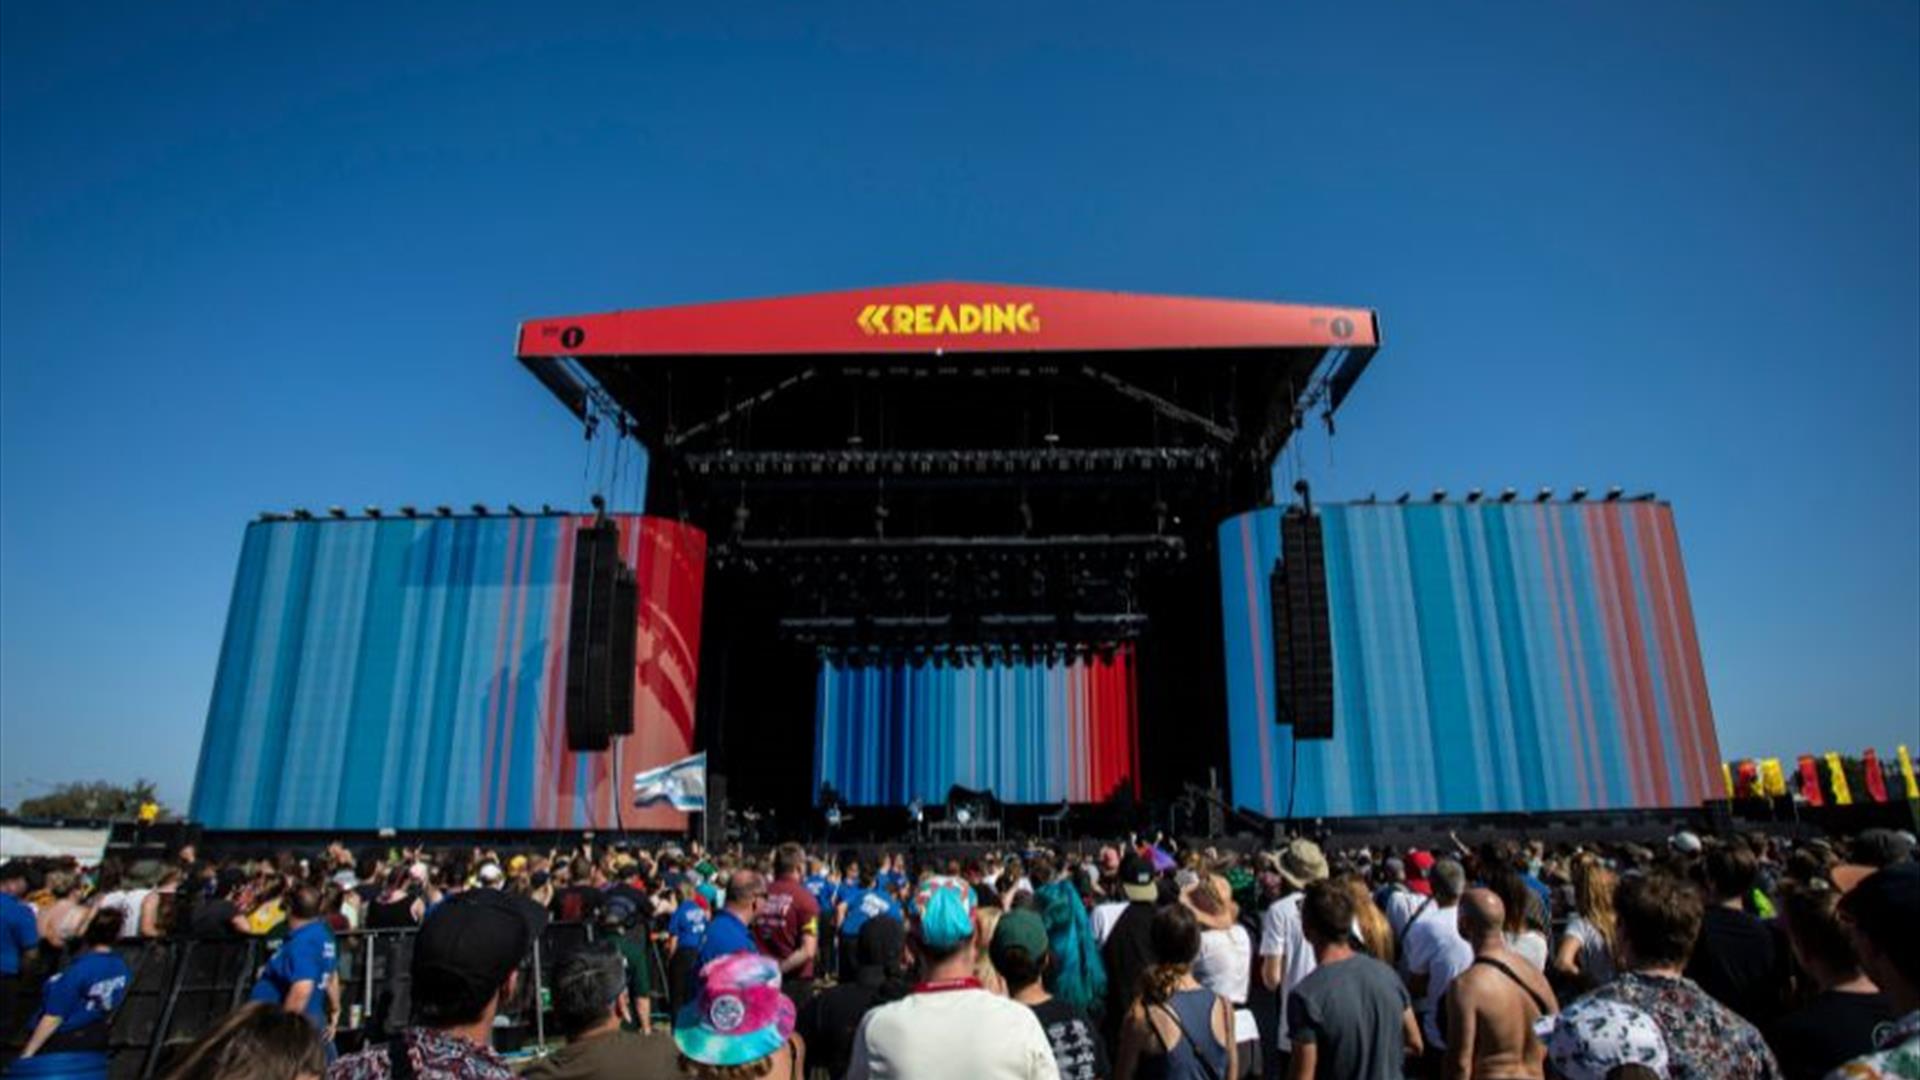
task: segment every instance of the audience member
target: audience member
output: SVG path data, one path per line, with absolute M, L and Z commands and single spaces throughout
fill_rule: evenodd
M 410 969 L 414 1024 L 385 1044 L 341 1059 L 329 1069 L 328 1080 L 388 1080 L 396 1076 L 427 1080 L 510 1080 L 515 1074 L 491 1046 L 495 1017 L 506 1011 L 520 988 L 520 969 L 547 920 L 546 910 L 526 900 L 495 890 L 479 890 L 446 899 L 427 916 L 415 939 Z
M 1453 979 L 1473 962 L 1473 949 L 1460 933 L 1457 908 L 1467 882 L 1463 866 L 1453 859 L 1438 859 L 1430 873 L 1433 904 L 1411 922 L 1401 952 L 1408 987 L 1416 1002 L 1427 1052 L 1434 1055 L 1446 1045 L 1442 1027 L 1446 1020 L 1439 1003 Z
M 841 1080 L 849 1068 L 855 1036 L 864 1017 L 874 1007 L 905 997 L 912 985 L 904 978 L 906 935 L 902 922 L 890 916 L 882 916 L 865 921 L 853 947 L 854 978 L 808 998 L 798 1009 L 795 1031 L 804 1041 L 811 1062 L 826 1069 L 833 1080 Z
M 1623 878 L 1615 893 L 1618 958 L 1623 973 L 1588 996 L 1629 1005 L 1650 1015 L 1666 1043 L 1669 1080 L 1767 1080 L 1778 1075 L 1777 1063 L 1756 1028 L 1682 974 L 1700 931 L 1704 905 L 1696 887 L 1667 873 L 1657 872 Z
M 939 875 L 923 882 L 915 894 L 915 934 L 924 967 L 923 979 L 910 995 L 869 1011 L 857 1034 L 847 1076 L 852 1080 L 874 1077 L 911 1077 L 915 1080 L 1035 1080 L 1059 1076 L 1050 1044 L 1035 1014 L 1025 1005 L 984 991 L 973 976 L 973 890 L 963 880 Z
M 1766 1033 L 1784 1075 L 1790 1080 L 1817 1080 L 1848 1060 L 1874 1050 L 1873 1035 L 1881 1026 L 1895 1019 L 1892 1003 L 1863 972 L 1847 930 L 1839 915 L 1840 893 L 1823 881 L 1787 889 L 1782 901 L 1783 920 L 1792 956 L 1815 990 L 1799 1008 L 1781 1017 Z
M 819 937 L 819 907 L 802 880 L 805 863 L 804 851 L 797 843 L 781 845 L 774 855 L 774 881 L 768 888 L 764 906 L 751 926 L 760 951 L 775 960 L 781 970 L 783 991 L 798 1004 L 806 999 L 813 984 Z
M 766 901 L 767 887 L 764 878 L 753 869 L 736 869 L 727 884 L 725 907 L 708 922 L 698 955 L 698 964 L 702 969 L 718 957 L 746 952 L 759 952 L 751 929 Z
M 28 1018 L 25 1012 L 27 987 L 23 978 L 24 957 L 39 944 L 38 922 L 34 910 L 20 899 L 27 891 L 32 872 L 23 862 L 13 861 L 0 865 L 0 1048 L 12 1045 Z
M 1304 934 L 1301 907 L 1306 887 L 1329 877 L 1329 868 L 1321 848 L 1310 840 L 1294 839 L 1280 853 L 1275 866 L 1282 890 L 1280 897 L 1268 905 L 1262 919 L 1259 946 L 1261 984 L 1275 995 L 1273 1034 L 1263 1047 L 1263 1055 L 1271 1053 L 1273 1064 L 1268 1071 L 1285 1074 L 1291 1044 L 1287 1021 L 1287 997 L 1312 971 L 1316 963 L 1315 954 Z
M 1153 962 L 1140 977 L 1138 993 L 1125 1014 L 1115 1057 L 1115 1074 L 1118 1080 L 1220 1080 L 1237 1075 L 1232 1004 L 1195 980 L 1191 967 L 1200 947 L 1201 929 L 1187 905 L 1173 904 L 1155 912 L 1150 927 Z
M 1846 893 L 1838 907 L 1864 971 L 1888 997 L 1898 1018 L 1875 1034 L 1875 1050 L 1843 1065 L 1836 1074 L 1846 1080 L 1907 1080 L 1920 1075 L 1920 917 L 1920 863 L 1907 860 L 1872 870 L 1861 865 L 1835 869 L 1834 880 Z
M 165 1074 L 165 1080 L 320 1080 L 327 1067 L 321 1037 L 311 1024 L 298 1016 L 260 1001 L 236 1009 L 190 1048 L 179 1064 Z
M 1294 989 L 1288 999 L 1286 1021 L 1291 1048 L 1287 1077 L 1296 1080 L 1398 1080 L 1409 1057 L 1417 1059 L 1422 1051 L 1422 1035 L 1406 989 L 1392 969 L 1372 956 L 1355 951 L 1353 930 L 1355 901 L 1350 891 L 1335 882 L 1318 882 L 1308 887 L 1301 900 L 1302 931 L 1315 954 L 1315 967 Z
M 1742 842 L 1718 845 L 1705 855 L 1702 868 L 1708 895 L 1699 936 L 1684 973 L 1710 995 L 1759 1027 L 1768 1027 L 1781 1010 L 1788 981 L 1784 943 L 1777 940 L 1776 930 L 1745 909 L 1755 884 L 1757 870 L 1755 858 Z
M 1470 890 L 1458 906 L 1459 931 L 1474 951 L 1471 965 L 1454 979 L 1445 996 L 1447 1043 L 1445 1075 L 1451 1080 L 1482 1078 L 1489 1080 L 1540 1080 L 1544 1075 L 1545 1047 L 1534 1034 L 1534 1023 L 1559 1011 L 1556 999 L 1542 972 L 1508 943 L 1512 918 L 1506 909 L 1505 896 L 1484 888 Z M 1520 885 L 1515 904 L 1526 904 L 1526 886 Z M 1519 881 L 1510 870 L 1503 875 L 1508 882 Z
M 337 971 L 337 947 L 333 933 L 321 919 L 320 891 L 316 886 L 303 884 L 291 890 L 287 905 L 289 933 L 269 960 L 251 991 L 250 1000 L 279 1006 L 288 1012 L 305 1015 L 322 1033 L 331 1058 L 331 1045 L 340 1010 L 340 989 Z
M 1122 1022 L 1139 989 L 1141 975 L 1154 961 L 1152 928 L 1158 904 L 1157 875 L 1149 858 L 1131 850 L 1119 863 L 1116 875 L 1117 889 L 1126 906 L 1112 919 L 1112 924 L 1102 942 L 1101 957 L 1107 981 L 1103 1013 L 1103 1030 L 1110 1045 L 1115 1042 Z
M 612 942 L 599 941 L 575 950 L 553 970 L 550 987 L 553 1019 L 566 1044 L 527 1068 L 521 1075 L 528 1080 L 617 1080 L 644 1075 L 649 1063 L 644 1038 L 623 1030 L 623 1019 L 632 1012 L 628 989 L 627 962 Z
M 1016 909 L 1000 919 L 990 942 L 991 962 L 1001 974 L 1012 999 L 1032 1009 L 1047 1036 L 1061 1080 L 1105 1080 L 1113 1075 L 1102 1039 L 1084 1011 L 1048 994 L 1042 979 L 1051 962 L 1046 926 L 1039 915 L 1030 910 Z
M 1572 877 L 1575 911 L 1568 922 L 1555 952 L 1552 970 L 1577 989 L 1588 989 L 1609 982 L 1614 976 L 1614 944 L 1616 937 L 1614 895 L 1617 879 L 1597 856 L 1584 854 L 1574 863 Z

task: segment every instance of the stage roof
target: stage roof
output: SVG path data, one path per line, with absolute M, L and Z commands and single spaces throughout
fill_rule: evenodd
M 1269 459 L 1305 410 L 1332 414 L 1380 345 L 1377 318 L 1369 309 L 962 282 L 941 282 L 528 320 L 519 329 L 516 356 L 578 416 L 616 404 L 633 421 L 630 430 L 655 451 L 694 450 L 725 440 L 723 428 L 752 411 L 761 445 L 804 449 L 816 443 L 807 433 L 834 398 L 847 399 L 845 379 L 887 377 L 888 402 L 903 438 L 933 432 L 907 417 L 998 408 L 1009 380 L 1048 382 L 1048 411 L 1074 410 L 1098 418 L 1118 397 L 1168 422 L 1196 427 L 1218 446 L 1237 445 Z M 1086 445 L 1118 445 L 1119 431 L 1088 431 Z M 945 431 L 936 446 L 970 445 L 967 431 Z M 942 384 L 938 390 L 903 387 L 901 376 L 916 384 Z

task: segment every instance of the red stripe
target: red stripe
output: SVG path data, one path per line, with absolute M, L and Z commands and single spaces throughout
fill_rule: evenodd
M 1703 799 L 1713 790 L 1712 763 L 1722 760 L 1703 667 L 1695 620 L 1672 512 L 1668 509 L 1661 514 L 1659 525 L 1673 573 L 1673 595 L 1678 611 L 1677 630 L 1688 676 L 1693 704 L 1693 733 L 1702 755 L 1697 783 Z
M 1594 805 L 1586 753 L 1572 679 L 1573 666 L 1569 654 L 1566 623 L 1561 608 L 1560 565 L 1557 559 L 1551 521 L 1545 508 L 1536 508 L 1534 514 L 1539 526 L 1537 533 L 1542 563 L 1542 579 L 1548 586 L 1546 592 L 1556 651 L 1557 667 L 1568 729 L 1568 744 L 1575 765 L 1582 807 L 1590 808 Z
M 1612 696 L 1618 711 L 1610 736 L 1623 748 L 1633 806 L 1651 806 L 1649 747 L 1643 735 L 1644 714 L 1633 686 L 1631 639 L 1627 627 L 1625 583 L 1610 527 L 1612 516 L 1608 511 L 1575 510 L 1582 519 L 1592 555 L 1595 597 L 1607 639 L 1604 658 Z
M 1660 688 L 1669 719 L 1669 726 L 1680 752 L 1680 773 L 1683 783 L 1679 797 L 1690 803 L 1700 801 L 1697 778 L 1703 772 L 1699 746 L 1693 728 L 1692 703 L 1685 691 L 1688 679 L 1678 644 L 1672 595 L 1673 579 L 1655 519 L 1658 512 L 1654 507 L 1638 506 L 1631 510 L 1633 524 L 1647 573 L 1654 617 L 1652 639 L 1659 652 L 1664 685 Z

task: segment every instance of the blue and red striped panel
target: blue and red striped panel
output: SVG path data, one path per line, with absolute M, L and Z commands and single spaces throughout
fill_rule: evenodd
M 1092 657 L 1049 666 L 1036 663 L 980 665 L 955 668 L 899 663 L 858 668 L 824 661 L 818 674 L 815 787 L 829 781 L 849 804 L 902 806 L 917 797 L 929 803 L 942 802 L 953 784 L 992 791 L 1001 801 L 1017 803 L 1099 802 L 1122 788 L 1138 792 L 1136 665 L 1131 647 L 1120 647 L 1110 658 Z
M 565 744 L 565 675 L 574 537 L 586 517 L 329 520 L 255 523 L 246 533 L 192 800 L 192 817 L 209 827 L 228 829 L 403 829 L 681 827 L 685 818 L 669 809 L 619 810 L 634 772 L 685 756 L 692 742 L 705 546 L 704 534 L 680 523 L 634 515 L 617 517 L 623 557 L 636 568 L 640 595 L 635 731 L 606 754 L 569 753 Z
M 1335 738 L 1299 743 L 1296 792 L 1291 730 L 1273 722 L 1274 680 L 1268 578 L 1279 554 L 1279 510 L 1262 510 L 1227 519 L 1220 528 L 1233 796 L 1237 804 L 1274 816 L 1329 816 L 1693 806 L 1719 793 L 1718 746 L 1671 509 L 1665 503 L 1328 505 L 1321 508 L 1336 672 Z

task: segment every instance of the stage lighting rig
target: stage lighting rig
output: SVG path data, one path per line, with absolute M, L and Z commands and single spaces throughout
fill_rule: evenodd
M 1575 502 L 1582 502 L 1587 498 L 1588 490 L 1585 486 L 1577 486 L 1571 491 L 1570 501 Z
M 329 516 L 335 519 L 345 519 L 347 515 L 346 511 L 341 507 L 336 505 L 328 507 L 328 512 Z

